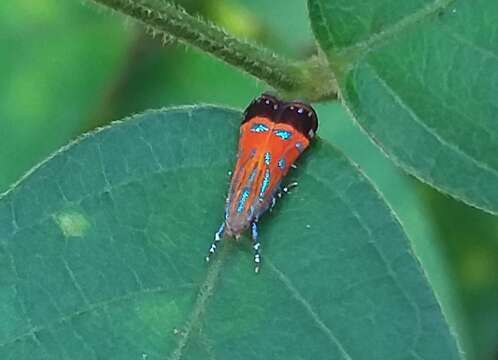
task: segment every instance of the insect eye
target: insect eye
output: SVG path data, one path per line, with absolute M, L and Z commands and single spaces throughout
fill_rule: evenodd
M 277 111 L 279 107 L 279 101 L 273 96 L 269 94 L 263 93 L 255 102 L 260 104 L 262 108 L 267 108 L 271 111 Z
M 247 121 L 256 116 L 261 117 L 265 117 L 271 119 L 273 119 L 275 115 L 278 111 L 280 107 L 280 101 L 276 98 L 270 94 L 264 93 L 259 97 L 253 100 L 250 104 L 245 111 L 244 116 L 242 123 Z
M 315 112 L 311 106 L 307 104 L 299 102 L 291 102 L 281 111 L 278 122 L 286 123 L 294 127 L 298 131 L 300 132 L 309 139 L 315 138 L 314 137 L 318 127 L 318 120 Z

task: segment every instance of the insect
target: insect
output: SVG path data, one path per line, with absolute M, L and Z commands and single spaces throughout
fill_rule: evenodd
M 214 240 L 211 245 L 206 260 L 209 261 L 224 237 L 234 237 L 238 239 L 244 231 L 250 229 L 254 258 L 255 272 L 259 271 L 261 260 L 260 249 L 261 245 L 259 240 L 257 223 L 263 214 L 274 206 L 277 198 L 281 196 L 282 192 L 287 192 L 288 187 L 282 187 L 282 180 L 296 160 L 314 138 L 318 127 L 318 120 L 314 109 L 308 104 L 298 101 L 285 102 L 268 93 L 264 93 L 259 97 L 253 100 L 246 109 L 240 128 L 240 134 L 236 164 L 233 171 L 225 207 L 225 218 L 215 235 Z

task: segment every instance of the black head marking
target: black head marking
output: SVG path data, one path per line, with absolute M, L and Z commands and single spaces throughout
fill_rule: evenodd
M 279 114 L 277 122 L 289 124 L 305 136 L 310 140 L 315 137 L 316 132 L 318 128 L 318 119 L 315 111 L 310 105 L 303 102 L 295 101 L 284 104 Z
M 273 120 L 280 109 L 281 109 L 282 103 L 279 99 L 272 95 L 268 93 L 263 93 L 262 95 L 252 101 L 246 109 L 244 113 L 244 117 L 242 123 L 244 123 L 248 121 L 255 116 L 266 117 Z

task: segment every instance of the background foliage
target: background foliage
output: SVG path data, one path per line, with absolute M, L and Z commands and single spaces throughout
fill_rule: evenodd
M 3 79 L 0 83 L 0 121 L 3 136 L 0 146 L 0 191 L 4 190 L 32 166 L 82 132 L 146 109 L 186 103 L 216 103 L 240 108 L 263 89 L 261 85 L 237 71 L 197 51 L 151 39 L 141 28 L 92 5 L 51 0 L 7 0 L 0 11 L 0 63 Z M 331 141 L 357 162 L 379 187 L 399 215 L 417 251 L 444 301 L 449 302 L 455 324 L 468 338 L 465 342 L 465 350 L 479 359 L 493 359 L 498 345 L 498 236 L 498 221 L 493 217 L 454 201 L 403 174 L 391 164 L 352 122 L 348 115 L 338 103 L 317 104 L 321 124 L 320 135 Z M 189 11 L 200 14 L 227 28 L 230 32 L 259 41 L 282 53 L 303 59 L 313 52 L 314 47 L 303 1 L 273 1 L 270 8 L 264 0 L 228 1 L 181 2 Z M 435 253 L 444 255 L 445 263 L 431 261 Z M 449 277 L 444 270 L 438 278 L 438 267 L 450 268 Z

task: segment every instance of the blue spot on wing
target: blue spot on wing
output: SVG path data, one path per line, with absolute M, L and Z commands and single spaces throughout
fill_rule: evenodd
M 264 195 L 270 184 L 270 173 L 269 169 L 266 169 L 265 172 L 264 178 L 261 187 L 259 197 L 261 200 L 264 196 Z
M 270 129 L 265 125 L 260 123 L 257 123 L 252 126 L 250 130 L 252 132 L 260 133 L 265 132 L 266 132 Z
M 286 163 L 285 159 L 280 159 L 278 162 L 278 166 L 280 169 L 284 169 L 286 165 Z
M 278 137 L 279 137 L 284 140 L 287 140 L 291 138 L 292 137 L 292 133 L 288 131 L 284 130 L 274 130 L 274 134 Z
M 270 152 L 266 152 L 264 156 L 265 162 L 266 165 L 270 165 L 271 160 L 271 156 Z
M 237 212 L 240 213 L 243 211 L 245 204 L 249 196 L 249 192 L 250 193 L 248 188 L 245 188 L 239 200 L 237 208 Z

